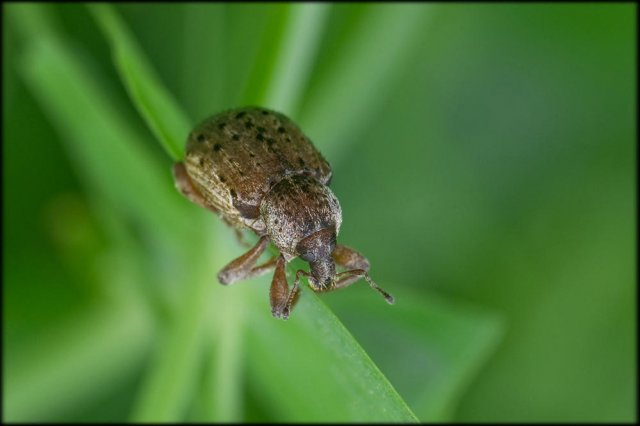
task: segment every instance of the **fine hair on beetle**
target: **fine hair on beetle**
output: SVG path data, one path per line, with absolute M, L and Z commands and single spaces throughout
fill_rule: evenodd
M 357 251 L 337 242 L 342 220 L 342 212 L 338 199 L 328 187 L 332 174 L 331 166 L 297 126 L 283 114 L 262 107 L 243 107 L 229 110 L 212 116 L 198 125 L 188 136 L 184 160 L 174 165 L 173 172 L 177 189 L 192 202 L 215 213 L 226 223 L 235 229 L 238 237 L 241 229 L 249 229 L 259 237 L 258 242 L 245 253 L 227 264 L 217 275 L 221 284 L 228 285 L 274 271 L 270 289 L 270 302 L 273 317 L 287 319 L 298 298 L 300 276 L 306 276 L 311 289 L 316 292 L 325 292 L 347 287 L 362 278 L 389 303 L 393 304 L 393 297 L 377 285 L 369 276 L 370 262 Z M 285 272 L 286 264 L 298 256 L 309 264 L 309 271 L 298 269 L 290 289 Z M 256 263 L 270 242 L 276 247 L 279 253 L 260 265 Z M 336 266 L 344 268 L 344 272 L 336 272 Z

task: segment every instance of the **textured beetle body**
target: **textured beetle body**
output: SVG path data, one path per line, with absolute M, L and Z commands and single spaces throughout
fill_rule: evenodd
M 195 186 L 209 204 L 229 223 L 238 228 L 248 227 L 263 236 L 266 231 L 265 224 L 260 215 L 260 204 L 272 187 L 288 176 L 305 174 L 314 178 L 323 185 L 328 183 L 331 177 L 331 167 L 295 124 L 282 114 L 260 108 L 241 108 L 218 114 L 205 121 L 190 134 L 186 147 L 185 168 Z
M 394 299 L 373 282 L 368 275 L 369 263 L 359 252 L 336 243 L 342 220 L 342 212 L 337 198 L 328 187 L 332 174 L 330 165 L 295 124 L 282 114 L 262 108 L 246 107 L 227 111 L 213 116 L 196 127 L 188 137 L 184 162 L 178 163 L 173 167 L 177 188 L 191 201 L 216 213 L 226 222 L 237 229 L 250 228 L 261 238 L 255 246 L 223 268 L 217 276 L 221 284 L 229 284 L 263 274 L 275 268 L 270 293 L 273 316 L 286 319 L 298 296 L 300 274 L 307 276 L 312 290 L 319 292 L 344 288 L 362 277 L 391 304 Z M 286 263 L 298 256 L 310 264 L 310 272 L 298 269 L 292 289 L 288 286 L 285 269 Z M 259 266 L 255 264 L 268 245 L 270 240 L 278 249 L 281 254 Z M 349 270 L 336 274 L 336 264 Z
M 319 183 L 312 177 L 302 174 L 286 177 L 274 186 L 264 199 L 261 206 L 261 216 L 266 225 L 267 231 L 271 240 L 285 256 L 287 262 L 300 254 L 297 248 L 298 244 L 305 238 L 323 229 L 334 228 L 337 236 L 342 221 L 341 210 L 338 200 L 328 187 Z

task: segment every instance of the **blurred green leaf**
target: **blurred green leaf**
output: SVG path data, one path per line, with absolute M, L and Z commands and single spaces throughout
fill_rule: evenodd
M 5 419 L 12 422 L 47 421 L 72 417 L 80 405 L 87 404 L 112 391 L 120 382 L 140 368 L 152 345 L 154 334 L 153 322 L 150 313 L 140 302 L 140 294 L 134 290 L 139 276 L 139 266 L 132 262 L 132 258 L 121 252 L 115 251 L 103 258 L 101 267 L 111 272 L 109 285 L 100 302 L 73 313 L 63 321 L 52 326 L 26 347 L 22 348 L 19 357 L 14 357 L 7 371 L 3 404 Z
M 187 209 L 171 184 L 168 171 L 163 172 L 158 163 L 140 142 L 140 138 L 101 93 L 101 89 L 87 72 L 81 60 L 53 38 L 36 39 L 24 53 L 22 65 L 22 72 L 33 92 L 64 139 L 77 168 L 81 173 L 89 191 L 96 190 L 121 211 L 133 216 L 151 232 L 169 237 L 175 242 L 183 240 L 184 236 L 190 234 L 190 224 L 182 220 Z
M 240 99 L 240 105 L 259 105 L 263 102 L 274 75 L 276 63 L 279 55 L 279 50 L 282 44 L 287 23 L 293 6 L 290 4 L 283 3 L 260 6 L 266 15 L 266 24 L 259 39 L 260 45 L 255 57 L 251 68 L 251 72 L 246 81 L 244 91 Z
M 182 49 L 181 80 L 181 90 L 179 98 L 191 117 L 197 121 L 202 120 L 216 112 L 229 108 L 229 97 L 226 92 L 226 85 L 232 83 L 234 75 L 230 75 L 232 70 L 226 58 L 230 48 L 226 30 L 230 24 L 228 17 L 227 5 L 218 3 L 192 3 L 185 10 L 184 45 Z
M 188 207 L 168 181 L 169 171 L 164 174 L 168 177 L 162 180 L 155 172 L 157 168 L 136 144 L 136 136 L 131 133 L 125 123 L 112 106 L 104 102 L 99 89 L 87 75 L 87 70 L 73 52 L 54 39 L 34 41 L 32 47 L 26 51 L 22 68 L 25 77 L 53 121 L 68 142 L 69 151 L 77 156 L 77 165 L 91 185 L 107 195 L 111 206 L 128 206 L 127 213 L 138 217 L 151 227 L 147 231 L 161 235 L 166 233 L 172 236 L 170 244 L 173 260 L 192 258 L 192 249 L 201 245 L 200 238 L 204 225 L 196 220 L 199 216 L 187 212 Z M 184 287 L 173 330 L 163 350 L 158 351 L 155 374 L 149 374 L 150 391 L 144 392 L 142 400 L 146 401 L 153 417 L 162 416 L 161 407 L 170 419 L 178 415 L 182 400 L 179 395 L 186 395 L 198 367 L 200 335 L 198 331 L 205 311 L 204 301 L 209 300 L 201 294 L 210 287 L 209 277 L 214 276 L 207 263 L 203 263 L 201 268 L 195 269 L 183 278 L 189 285 Z M 192 217 L 191 221 L 184 221 L 184 217 Z
M 5 420 L 12 422 L 48 421 L 58 418 L 68 418 L 77 408 L 78 404 L 84 404 L 105 394 L 121 381 L 140 368 L 154 338 L 152 324 L 136 302 L 123 304 L 122 300 L 116 303 L 87 308 L 66 321 L 55 325 L 40 340 L 37 345 L 23 349 L 21 358 L 8 368 L 5 385 L 6 396 L 3 402 Z M 114 346 L 120 350 L 114 351 Z
M 186 116 L 181 108 L 178 108 L 171 94 L 164 87 L 141 51 L 112 7 L 107 4 L 88 4 L 89 9 L 110 43 L 114 59 L 122 80 L 136 106 L 152 131 L 173 160 L 179 160 L 183 152 L 182 146 L 191 127 L 190 121 Z
M 316 59 L 316 52 L 324 31 L 331 5 L 322 3 L 303 3 L 292 5 L 285 26 L 281 44 L 274 54 L 273 73 L 261 104 L 295 117 L 297 112 L 297 107 L 306 88 L 306 84 Z
M 462 304 L 449 302 L 434 294 L 419 294 L 401 286 L 385 285 L 392 289 L 396 302 L 393 308 L 389 308 L 366 288 L 350 289 L 339 294 L 328 295 L 328 302 L 360 342 L 367 348 L 372 359 L 383 368 L 388 377 L 423 422 L 434 422 L 452 421 L 455 408 L 462 393 L 496 348 L 504 332 L 504 319 L 491 312 Z M 384 338 L 384 345 L 379 341 Z
M 405 66 L 421 39 L 418 35 L 429 22 L 430 6 L 422 4 L 376 4 L 372 5 L 357 5 L 364 8 L 355 29 L 345 39 L 325 50 L 317 60 L 323 63 L 325 72 L 314 77 L 312 90 L 307 93 L 300 113 L 300 124 L 318 145 L 324 154 L 331 158 L 349 144 L 349 140 L 366 125 L 373 111 L 379 108 L 395 82 L 402 81 Z M 346 5 L 336 5 L 334 10 L 339 10 Z

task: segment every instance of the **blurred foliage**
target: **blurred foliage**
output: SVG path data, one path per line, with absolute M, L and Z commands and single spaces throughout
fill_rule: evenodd
M 141 420 L 254 421 L 401 420 L 496 421 L 631 421 L 635 418 L 636 382 L 635 262 L 636 6 L 629 4 L 502 5 L 440 4 L 139 4 L 98 7 L 74 4 L 3 4 L 3 320 L 4 418 L 11 421 L 106 421 Z M 269 276 L 225 289 L 215 282 L 216 270 L 243 251 L 217 219 L 185 201 L 173 188 L 169 167 L 181 148 L 181 129 L 223 109 L 248 103 L 280 109 L 300 125 L 334 166 L 332 187 L 342 204 L 344 219 L 340 241 L 368 255 L 374 278 L 397 298 L 390 308 L 363 284 L 318 297 L 306 289 L 289 322 L 271 319 L 268 304 Z

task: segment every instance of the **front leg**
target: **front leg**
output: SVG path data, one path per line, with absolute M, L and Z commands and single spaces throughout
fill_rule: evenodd
M 353 249 L 340 244 L 337 244 L 332 254 L 332 257 L 338 266 L 342 267 L 348 270 L 363 270 L 368 273 L 370 266 L 370 262 L 360 253 Z M 352 274 L 348 277 L 343 275 L 340 284 L 340 288 L 348 286 L 358 280 L 361 276 L 356 274 Z
M 370 267 L 369 261 L 359 252 L 351 248 L 338 244 L 332 253 L 332 256 L 336 264 L 349 270 L 337 274 L 332 284 L 326 288 L 318 291 L 328 291 L 335 290 L 346 287 L 354 283 L 361 278 L 365 279 L 371 288 L 379 292 L 389 304 L 393 304 L 394 300 L 392 296 L 376 284 L 369 276 L 368 271 Z
M 332 251 L 332 256 L 336 264 L 347 269 L 363 269 L 368 271 L 370 267 L 370 263 L 362 254 L 357 251 L 353 249 L 340 244 L 337 244 L 333 252 Z
M 286 264 L 285 258 L 281 255 L 277 258 L 276 268 L 270 290 L 270 302 L 273 316 L 280 319 L 287 319 L 291 311 L 297 302 L 299 297 L 299 276 L 304 275 L 309 276 L 310 274 L 300 269 L 296 273 L 293 288 L 289 290 L 285 272 Z

